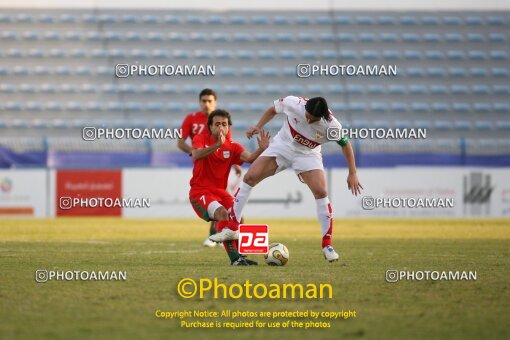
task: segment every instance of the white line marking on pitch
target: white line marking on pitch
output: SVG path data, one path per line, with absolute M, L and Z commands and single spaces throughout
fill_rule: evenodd
M 163 251 L 133 251 L 122 253 L 120 254 L 123 255 L 133 255 L 142 254 L 146 255 L 157 254 L 172 254 L 197 253 L 201 251 L 199 250 L 165 250 Z

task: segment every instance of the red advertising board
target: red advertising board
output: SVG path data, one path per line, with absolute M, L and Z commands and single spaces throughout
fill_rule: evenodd
M 107 199 L 122 199 L 122 170 L 58 170 L 56 173 L 56 180 L 57 184 L 56 193 L 56 216 L 122 216 L 122 208 L 118 206 L 107 206 L 97 203 L 102 200 Z

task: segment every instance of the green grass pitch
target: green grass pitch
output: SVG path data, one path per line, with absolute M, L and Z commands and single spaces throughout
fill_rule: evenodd
M 286 267 L 271 267 L 264 264 L 262 256 L 251 256 L 260 262 L 258 267 L 230 267 L 223 246 L 212 249 L 201 247 L 209 225 L 198 220 L 128 220 L 109 218 L 62 218 L 49 220 L 0 219 L 0 339 L 79 339 L 83 338 L 106 339 L 209 339 L 213 337 L 244 339 L 283 337 L 301 339 L 421 339 L 509 339 L 508 325 L 510 310 L 510 220 L 335 220 L 334 245 L 341 257 L 341 262 L 329 264 L 324 260 L 320 248 L 320 230 L 315 220 L 249 220 L 270 224 L 270 241 L 284 243 L 290 250 L 290 261 Z M 157 309 L 164 311 L 197 310 L 220 311 L 224 309 L 246 311 L 314 310 L 321 311 L 357 310 L 357 317 L 345 320 L 331 320 L 329 329 L 198 329 L 180 328 L 180 320 L 155 318 Z M 226 284 L 250 282 L 257 283 L 330 283 L 333 287 L 333 299 L 315 300 L 266 300 L 196 298 L 183 299 L 176 292 L 177 282 L 184 277 L 217 279 Z M 385 283 L 386 269 L 415 270 L 477 270 L 477 281 L 404 281 L 396 283 Z M 55 281 L 35 283 L 36 269 L 59 270 L 122 270 L 127 272 L 127 281 Z

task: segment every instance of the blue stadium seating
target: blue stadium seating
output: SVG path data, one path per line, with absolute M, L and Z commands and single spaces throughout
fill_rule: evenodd
M 326 88 L 325 92 L 326 91 L 332 94 L 339 94 L 344 93 L 344 87 L 341 85 L 330 85 Z
M 496 94 L 510 94 L 510 86 L 506 85 L 494 85 L 493 88 L 493 92 Z
M 94 74 L 94 72 L 91 67 L 83 66 L 78 66 L 78 67 L 74 69 L 73 75 L 85 76 L 89 76 Z M 41 75 L 47 75 L 53 73 L 50 69 L 44 66 L 37 66 L 35 73 Z
M 424 120 L 417 120 L 414 125 L 415 125 L 416 128 L 425 129 L 431 129 L 432 127 L 432 126 L 431 122 Z
M 411 94 L 417 94 L 421 95 L 429 93 L 428 92 L 428 88 L 424 85 L 410 85 L 407 92 Z
M 237 58 L 246 60 L 250 60 L 254 58 L 254 54 L 252 51 L 246 50 L 238 50 L 237 53 Z
M 370 94 L 382 94 L 386 93 L 386 90 L 384 86 L 380 85 L 369 85 L 367 89 L 367 92 Z M 337 93 L 341 93 L 344 91 L 340 91 Z
M 483 68 L 475 67 L 477 68 L 471 68 L 469 72 L 470 76 L 475 77 L 484 77 L 488 76 L 488 72 L 487 69 Z
M 327 13 L 311 13 L 229 12 L 222 14 L 189 11 L 183 14 L 166 11 L 119 11 L 101 10 L 45 11 L 29 9 L 0 14 L 2 24 L 0 58 L 2 112 L 9 117 L 11 112 L 37 113 L 37 119 L 47 118 L 51 126 L 73 126 L 78 119 L 86 120 L 104 116 L 106 122 L 119 122 L 119 112 L 146 112 L 151 118 L 146 122 L 130 117 L 125 124 L 160 124 L 168 110 L 173 116 L 197 109 L 196 94 L 208 82 L 218 91 L 221 101 L 245 115 L 241 123 L 249 122 L 266 109 L 273 99 L 292 93 L 305 96 L 314 94 L 327 96 L 332 108 L 342 114 L 354 114 L 357 120 L 380 126 L 394 126 L 404 121 L 409 126 L 425 126 L 462 136 L 475 129 L 487 134 L 508 132 L 506 116 L 510 112 L 509 57 L 508 13 L 462 12 L 455 13 L 393 12 L 344 12 L 331 16 Z M 170 77 L 134 77 L 125 80 L 115 78 L 114 64 L 123 62 L 192 64 L 203 63 L 216 64 L 216 77 L 208 79 L 180 78 L 178 84 Z M 323 64 L 398 64 L 398 77 L 313 77 L 306 81 L 296 77 L 296 67 L 298 63 Z M 72 120 L 55 123 L 50 116 L 57 111 L 66 116 L 67 110 Z M 44 126 L 39 122 L 30 121 L 19 126 Z M 179 103 L 168 101 L 179 97 Z M 26 96 L 32 96 L 31 100 L 21 100 Z M 1 117 L 10 124 L 12 120 Z M 496 124 L 492 119 L 500 117 Z
M 390 94 L 401 95 L 406 93 L 406 87 L 401 85 L 390 85 L 388 89 Z
M 436 121 L 434 123 L 435 128 L 442 130 L 448 130 L 452 129 L 452 123 L 448 121 L 440 120 Z
M 508 23 L 507 19 L 501 16 L 489 16 L 487 19 L 487 24 L 492 25 L 498 25 L 496 26 L 503 25 L 507 25 Z
M 494 42 L 506 42 L 508 39 L 506 34 L 504 33 L 488 33 L 489 41 Z
M 360 85 L 348 85 L 347 88 L 347 93 L 353 94 L 357 94 L 359 95 L 364 94 L 364 87 Z
M 386 42 L 397 42 L 399 39 L 397 34 L 393 33 L 381 33 L 380 36 L 381 41 Z
M 278 25 L 289 25 L 291 22 L 290 18 L 287 16 L 275 16 L 273 19 L 273 24 Z
M 418 23 L 418 21 L 416 17 L 412 16 L 401 16 L 399 22 L 403 25 L 417 25 Z
M 505 130 L 510 130 L 510 121 L 498 121 L 497 124 L 496 123 L 498 129 Z
M 124 24 L 135 24 L 138 22 L 137 17 L 138 16 L 132 15 L 122 15 L 118 21 Z
M 403 34 L 402 35 L 402 41 L 406 42 L 417 43 L 421 41 L 421 38 L 419 34 L 413 33 L 405 33 Z
M 258 72 L 257 68 L 250 67 L 246 67 L 241 69 L 241 76 L 248 76 L 248 77 L 252 76 L 256 76 L 258 73 Z
M 508 69 L 506 68 L 492 68 L 491 71 L 492 75 L 496 77 L 508 77 L 510 73 Z
M 455 121 L 454 125 L 456 129 L 464 130 L 468 130 L 472 128 L 472 125 L 470 121 L 464 120 L 457 120 L 459 121 Z
M 298 53 L 294 51 L 290 50 L 284 50 L 279 52 L 279 57 L 282 59 L 295 59 L 298 57 Z
M 464 41 L 464 37 L 462 34 L 456 33 L 447 33 L 443 36 L 445 36 L 445 41 L 448 42 L 457 43 L 462 42 Z
M 312 24 L 312 21 L 310 17 L 304 16 L 297 16 L 295 19 L 295 23 L 299 25 L 308 25 Z
M 370 60 L 373 59 L 378 59 L 380 58 L 380 54 L 379 51 L 371 50 L 366 50 L 362 51 L 362 58 Z
M 402 59 L 402 55 L 400 51 L 392 50 L 383 50 L 382 55 L 382 56 L 384 59 L 395 60 Z
M 499 103 L 494 103 L 494 111 L 502 113 L 509 113 L 510 111 L 510 104 L 506 103 L 501 103 L 497 102 Z
M 183 42 L 188 40 L 188 38 L 186 35 L 179 32 L 169 32 L 167 35 L 167 40 L 173 42 Z
M 451 92 L 454 94 L 469 94 L 470 90 L 468 86 L 464 85 L 452 85 L 451 88 Z
M 430 93 L 436 95 L 444 95 L 449 93 L 449 89 L 447 86 L 443 85 L 434 85 L 434 84 L 430 86 Z
M 483 23 L 483 19 L 479 16 L 470 15 L 465 18 L 465 20 L 466 24 L 471 25 L 482 25 Z
M 378 16 L 377 20 L 378 24 L 383 25 L 395 25 L 396 23 L 396 19 L 392 16 L 382 15 L 384 16 Z
M 352 42 L 356 41 L 355 35 L 351 33 L 345 32 L 341 32 L 343 33 L 339 33 L 336 37 L 336 40 L 340 42 Z
M 335 40 L 335 35 L 334 35 L 331 33 L 319 33 L 318 36 L 318 40 L 322 42 L 334 42 Z
M 460 112 L 470 112 L 471 110 L 471 106 L 469 103 L 465 103 L 455 102 L 453 104 L 453 111 Z
M 329 25 L 333 24 L 333 21 L 330 16 L 322 15 L 320 15 L 316 17 L 316 24 L 321 25 Z
M 491 92 L 489 86 L 485 85 L 475 85 L 473 86 L 472 87 L 472 92 L 476 94 L 482 94 L 482 95 L 486 94 L 490 94 Z
M 490 51 L 490 57 L 495 60 L 508 60 L 508 54 L 506 51 L 498 50 L 494 50 Z
M 375 112 L 387 112 L 389 109 L 388 105 L 386 103 L 374 102 L 370 104 L 370 110 L 374 111 Z
M 475 124 L 475 128 L 479 130 L 491 130 L 493 129 L 493 125 L 491 121 L 476 121 Z

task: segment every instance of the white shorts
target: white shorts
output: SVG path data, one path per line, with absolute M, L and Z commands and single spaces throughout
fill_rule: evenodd
M 292 167 L 297 174 L 308 171 L 317 169 L 324 170 L 321 153 L 314 152 L 308 153 L 301 153 L 293 151 L 292 148 L 287 145 L 277 140 L 269 144 L 269 147 L 259 156 L 275 157 L 278 166 L 276 173 L 288 168 Z

